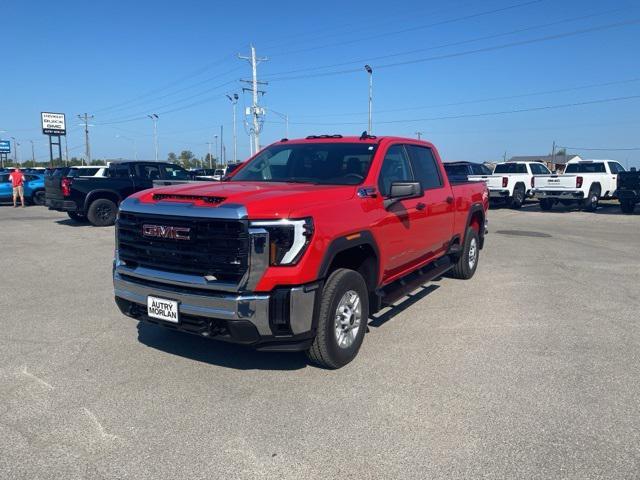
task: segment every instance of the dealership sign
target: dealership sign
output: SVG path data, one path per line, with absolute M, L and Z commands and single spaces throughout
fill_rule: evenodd
M 10 141 L 8 140 L 0 140 L 0 153 L 9 153 L 11 152 Z
M 48 135 L 66 135 L 65 115 L 62 113 L 58 113 L 42 112 L 41 115 L 42 124 L 42 128 L 43 134 Z

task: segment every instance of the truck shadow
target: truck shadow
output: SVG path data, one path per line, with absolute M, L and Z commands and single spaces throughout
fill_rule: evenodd
M 419 286 L 419 289 L 408 294 L 405 298 L 391 306 L 385 308 L 380 312 L 371 316 L 368 326 L 371 327 L 378 328 L 382 326 L 393 318 L 424 298 L 434 291 L 441 287 L 431 283 L 431 284 Z M 432 281 L 437 281 L 441 278 L 437 278 Z
M 626 214 L 622 212 L 619 203 L 600 203 L 597 210 L 594 212 L 585 212 L 579 205 L 565 205 L 557 204 L 553 206 L 552 210 L 546 211 L 541 210 L 538 203 L 532 203 L 524 206 L 518 211 L 523 213 L 540 212 L 547 214 L 559 214 L 580 212 L 587 213 L 591 215 L 602 215 L 625 216 L 630 216 L 630 214 Z M 640 211 L 639 207 L 636 212 L 636 214 Z
M 217 341 L 199 337 L 191 334 L 170 330 L 166 328 L 143 322 L 139 322 L 138 327 L 138 340 L 146 346 L 172 354 L 200 362 L 223 367 L 241 370 L 294 370 L 306 368 L 309 364 L 303 352 L 260 352 L 244 346 Z

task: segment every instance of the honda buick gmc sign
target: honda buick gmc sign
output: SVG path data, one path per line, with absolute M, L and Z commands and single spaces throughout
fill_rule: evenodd
M 41 118 L 42 128 L 43 134 L 48 135 L 66 135 L 66 131 L 65 114 L 61 113 L 41 112 Z

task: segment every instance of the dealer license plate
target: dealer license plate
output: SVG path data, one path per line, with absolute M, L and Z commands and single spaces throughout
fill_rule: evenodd
M 162 320 L 173 323 L 179 323 L 179 319 L 178 302 L 176 301 L 150 296 L 147 297 L 147 313 L 149 317 Z

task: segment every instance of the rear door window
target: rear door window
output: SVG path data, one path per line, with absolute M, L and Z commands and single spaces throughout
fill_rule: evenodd
M 624 167 L 622 167 L 619 163 L 615 162 L 608 162 L 610 170 L 612 174 L 617 174 L 625 171 Z
M 139 178 L 150 180 L 152 181 L 160 178 L 160 171 L 159 166 L 147 164 L 137 165 L 136 167 Z
M 423 190 L 438 188 L 443 187 L 443 182 L 438 164 L 430 148 L 414 145 L 408 145 L 407 148 L 410 155 L 415 179 L 421 183 Z

